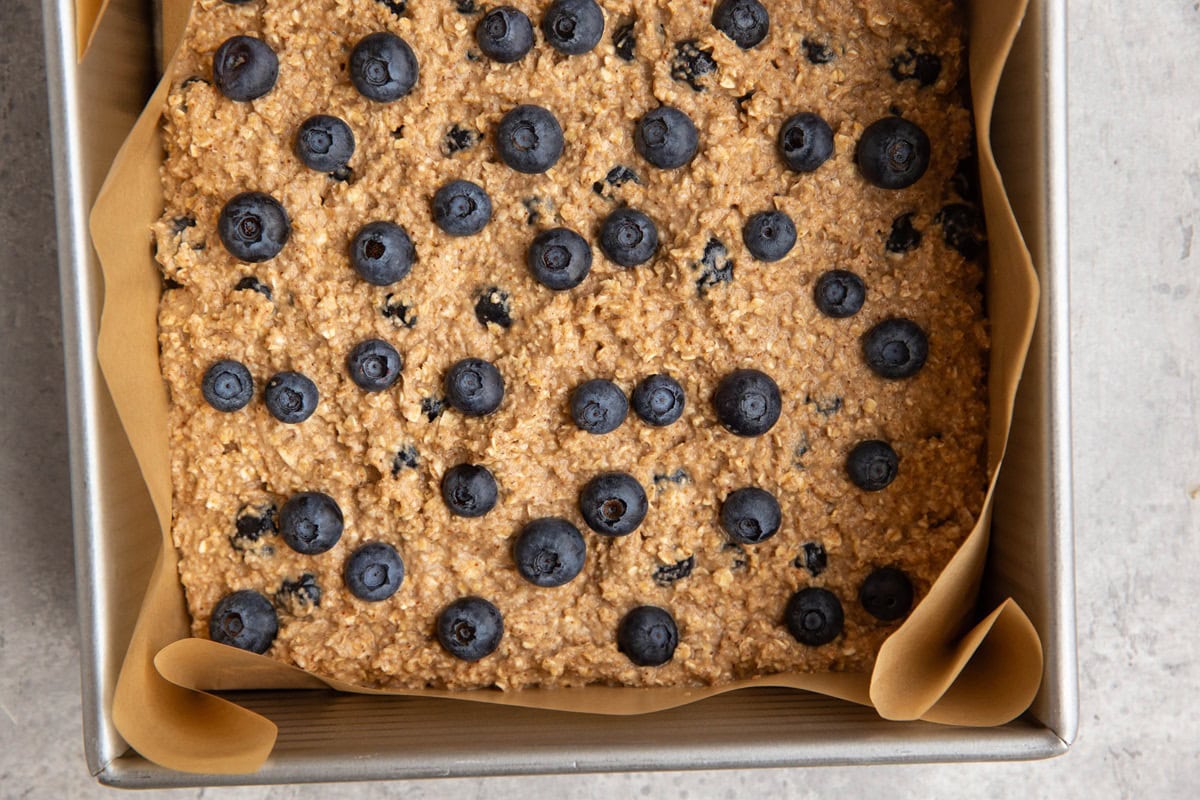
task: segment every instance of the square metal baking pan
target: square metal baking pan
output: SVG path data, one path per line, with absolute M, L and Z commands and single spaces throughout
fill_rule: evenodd
M 156 75 L 151 1 L 114 0 L 85 61 L 76 63 L 74 0 L 43 0 L 54 147 L 80 629 L 85 750 L 90 771 L 103 783 L 123 788 L 570 772 L 1033 759 L 1063 754 L 1077 734 L 1077 693 L 1070 457 L 1066 192 L 1065 0 L 1033 0 L 1000 90 L 993 133 L 996 150 L 1015 209 L 1041 277 L 1043 291 L 1034 343 L 1020 392 L 1009 452 L 1000 483 L 992 545 L 984 589 L 984 601 L 1012 595 L 1030 615 L 1042 637 L 1046 655 L 1043 687 L 1028 714 L 1006 726 L 982 730 L 882 721 L 871 710 L 816 695 L 785 690 L 743 691 L 645 717 L 602 717 L 418 699 L 351 696 L 327 692 L 242 692 L 235 698 L 279 723 L 279 742 L 263 769 L 251 776 L 185 775 L 155 766 L 128 749 L 110 720 L 111 695 L 159 541 L 153 513 L 97 365 L 95 347 L 102 292 L 100 274 L 87 232 L 87 215 L 111 160 L 148 96 Z M 148 523 L 136 530 L 112 524 L 118 508 L 122 518 L 141 512 Z

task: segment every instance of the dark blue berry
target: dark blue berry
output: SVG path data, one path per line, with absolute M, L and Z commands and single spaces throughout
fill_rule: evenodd
M 893 190 L 905 188 L 917 182 L 925 173 L 929 165 L 931 152 L 930 142 L 924 131 L 916 124 L 893 115 L 882 119 L 869 126 L 864 132 L 859 142 L 856 157 L 861 173 L 868 182 L 880 188 Z
M 246 192 L 237 195 L 228 201 L 223 208 L 218 221 L 218 233 L 226 249 L 235 257 L 246 262 L 257 263 L 269 260 L 279 254 L 289 239 L 291 231 L 290 221 L 284 207 L 272 196 L 259 192 Z
M 485 416 L 495 411 L 500 405 L 504 396 L 505 388 L 503 379 L 498 369 L 493 365 L 478 358 L 467 358 L 455 363 L 447 372 L 445 378 L 446 401 L 460 412 L 469 416 Z
M 802 112 L 789 117 L 781 127 L 778 139 L 778 147 L 785 164 L 793 171 L 810 174 L 831 158 L 834 152 L 834 141 L 832 129 L 824 119 L 815 113 Z
M 490 198 L 483 188 L 472 182 L 464 180 L 454 180 L 438 189 L 433 199 L 433 215 L 435 223 L 446 233 L 455 236 L 468 236 L 480 232 L 490 221 L 492 213 L 492 204 Z
M 499 156 L 512 169 L 528 174 L 544 173 L 560 159 L 564 145 L 563 131 L 557 120 L 549 110 L 539 106 L 526 104 L 517 106 L 503 116 L 496 129 L 496 145 Z
M 734 275 L 735 262 L 728 257 L 728 251 L 725 245 L 714 236 L 707 241 L 700 261 L 694 265 L 702 271 L 696 282 L 698 294 L 704 296 L 708 290 L 722 283 L 732 282 Z
M 592 379 L 578 386 L 571 394 L 570 407 L 572 418 L 580 429 L 592 434 L 605 434 L 617 429 L 626 418 L 628 411 L 628 402 L 624 394 L 618 386 L 610 381 L 599 379 Z
M 495 651 L 504 635 L 503 617 L 495 604 L 478 597 L 466 597 L 454 601 L 441 611 L 437 620 L 436 631 L 439 642 L 452 655 L 465 661 L 478 661 Z
M 401 17 L 405 12 L 407 8 L 407 0 L 376 0 L 383 5 L 393 14 L 397 17 Z
M 272 299 L 272 291 L 270 287 L 263 283 L 253 276 L 246 276 L 238 280 L 234 287 L 235 291 L 252 291 L 261 294 L 268 300 Z
M 642 212 L 628 208 L 614 210 L 602 223 L 600 239 L 601 249 L 610 260 L 623 267 L 633 267 L 649 261 L 654 255 L 658 247 L 658 231 L 653 221 Z
M 912 606 L 914 594 L 911 582 L 905 572 L 893 567 L 884 567 L 875 570 L 866 578 L 860 588 L 859 599 L 864 609 L 873 616 L 885 622 L 897 621 L 907 615 Z
M 483 325 L 495 324 L 504 329 L 509 329 L 513 323 L 510 294 L 495 286 L 484 289 L 479 295 L 474 306 L 476 318 Z
M 410 444 L 405 446 L 398 450 L 392 464 L 391 473 L 393 477 L 397 477 L 403 469 L 417 469 L 420 464 L 420 459 L 419 454 L 415 446 Z
M 209 633 L 212 641 L 260 654 L 265 653 L 271 646 L 278 632 L 278 621 L 276 613 L 269 600 L 257 591 L 247 589 L 233 592 L 221 599 L 214 609 L 209 621 Z
M 866 288 L 861 278 L 852 272 L 845 270 L 830 270 L 820 276 L 814 286 L 814 300 L 818 309 L 827 316 L 837 318 L 845 318 L 856 314 L 864 304 Z
M 328 115 L 315 115 L 304 121 L 299 128 L 295 142 L 295 151 L 298 158 L 308 167 L 319 172 L 331 173 L 346 166 L 355 151 L 355 138 L 349 125 L 339 118 Z
M 924 366 L 928 356 L 928 339 L 923 330 L 913 321 L 902 318 L 891 318 L 878 323 L 863 336 L 863 352 L 866 363 L 873 371 L 884 378 L 901 379 L 913 376 Z
M 351 378 L 358 387 L 368 392 L 376 392 L 388 389 L 398 380 L 403 366 L 403 359 L 393 346 L 381 339 L 369 339 L 358 344 L 347 357 L 346 364 L 347 370 Z
M 421 400 L 421 411 L 426 417 L 429 422 L 432 422 L 442 415 L 444 409 L 445 403 L 443 399 L 435 397 L 426 397 Z
M 550 5 L 543 18 L 541 27 L 547 42 L 556 49 L 569 55 L 580 55 L 591 51 L 601 39 L 604 28 L 604 17 L 600 7 L 594 0 L 556 0 Z
M 307 377 L 297 372 L 288 371 L 275 374 L 270 380 L 265 388 L 265 402 L 270 413 L 281 422 L 295 424 L 307 420 L 315 411 L 319 402 L 319 395 L 316 385 Z
M 832 49 L 827 44 L 806 38 L 802 40 L 802 45 L 806 56 L 810 63 L 817 65 L 823 65 L 832 62 L 836 56 Z
M 592 265 L 593 255 L 589 244 L 581 235 L 567 228 L 560 227 L 541 232 L 533 241 L 528 251 L 527 262 L 532 275 L 539 283 L 553 290 L 566 290 L 579 285 L 589 273 Z
M 648 501 L 645 491 L 637 480 L 628 474 L 620 472 L 607 472 L 593 477 L 582 489 L 579 496 L 579 510 L 589 528 L 602 535 L 616 537 L 628 535 L 638 528 L 648 512 Z
M 637 666 L 659 666 L 671 661 L 679 641 L 678 630 L 673 616 L 666 610 L 655 606 L 639 606 L 627 613 L 619 624 L 617 635 L 618 650 L 623 653 Z
M 893 482 L 898 473 L 899 459 L 893 448 L 885 442 L 877 440 L 866 440 L 856 445 L 848 454 L 845 466 L 847 474 L 852 483 L 865 491 L 881 491 Z
M 202 393 L 205 399 L 214 409 L 224 412 L 233 412 L 245 407 L 252 398 L 254 389 L 252 377 L 248 369 L 238 361 L 230 360 L 223 360 L 215 363 L 207 370 L 202 381 Z
M 655 374 L 643 379 L 635 388 L 632 394 L 632 405 L 635 412 L 643 421 L 654 426 L 666 426 L 676 421 L 682 416 L 686 402 L 683 388 L 676 380 L 665 374 Z
M 442 154 L 448 157 L 474 146 L 480 141 L 480 135 L 476 130 L 455 124 L 447 132 L 443 139 L 441 148 Z
M 672 564 L 662 565 L 656 568 L 653 574 L 653 579 L 658 586 L 666 587 L 690 575 L 694 569 L 695 561 L 695 556 L 690 556 Z
M 723 0 L 715 8 L 712 17 L 712 24 L 720 31 L 730 38 L 742 49 L 748 49 L 756 46 L 766 38 L 769 30 L 769 16 L 766 8 L 756 0 Z
M 392 545 L 381 542 L 373 542 L 362 545 L 345 560 L 343 576 L 347 589 L 356 597 L 367 602 L 376 602 L 384 600 L 395 594 L 403 583 L 405 568 L 401 557 Z
M 394 298 L 393 293 L 386 294 L 384 305 L 380 308 L 380 312 L 383 316 L 404 327 L 410 329 L 414 327 L 418 319 L 414 306 Z
M 409 235 L 400 225 L 386 221 L 376 221 L 364 225 L 355 236 L 351 244 L 350 253 L 352 266 L 362 279 L 373 285 L 386 286 L 399 281 L 409 274 L 416 257 L 415 248 Z
M 612 40 L 615 54 L 623 60 L 629 62 L 633 61 L 636 47 L 636 34 L 635 23 L 631 21 L 618 27 L 613 33 Z
M 694 91 L 705 91 L 705 86 L 701 78 L 717 71 L 717 63 L 713 58 L 711 49 L 703 49 L 698 46 L 697 40 L 684 40 L 676 43 L 670 66 L 670 73 L 672 78 L 678 81 L 687 83 Z
M 793 594 L 787 604 L 785 612 L 785 623 L 792 636 L 801 644 L 814 647 L 823 645 L 833 641 L 842 632 L 844 625 L 844 614 L 841 603 L 833 593 L 823 588 L 808 587 Z
M 695 125 L 685 113 L 671 106 L 662 106 L 644 114 L 637 124 L 634 136 L 635 150 L 652 165 L 664 169 L 673 169 L 684 165 L 691 161 L 698 149 L 698 135 Z
M 498 487 L 492 474 L 486 467 L 470 464 L 459 464 L 446 471 L 441 482 L 441 491 L 443 499 L 450 512 L 458 516 L 472 518 L 484 516 L 495 507 L 498 497 Z
M 747 487 L 733 491 L 725 499 L 720 510 L 720 524 L 731 539 L 741 544 L 758 544 L 770 538 L 776 534 L 781 524 L 781 510 L 777 500 L 771 493 L 756 487 Z
M 366 36 L 356 44 L 351 54 L 349 64 L 350 79 L 360 94 L 369 99 L 380 102 L 391 102 L 408 94 L 416 84 L 419 76 L 418 62 L 412 50 L 404 40 L 392 33 L 378 32 Z
M 261 538 L 276 533 L 276 524 L 275 520 L 276 510 L 274 504 L 263 507 L 245 506 L 240 510 L 235 522 L 235 532 L 230 538 L 231 546 L 237 550 L 253 550 Z
M 501 6 L 488 11 L 478 24 L 475 31 L 476 41 L 483 54 L 500 63 L 513 63 L 523 58 L 532 48 L 534 40 L 532 23 L 526 14 L 510 6 Z
M 947 246 L 955 250 L 968 260 L 976 260 L 985 249 L 985 237 L 982 217 L 975 206 L 955 202 L 942 208 L 934 218 L 934 222 L 942 226 L 943 239 Z
M 292 605 L 302 607 L 319 607 L 322 594 L 322 590 L 316 582 L 316 576 L 311 573 L 304 573 L 296 580 L 283 580 L 279 590 L 275 596 L 276 603 L 282 606 Z
M 291 496 L 281 509 L 279 514 L 280 534 L 286 543 L 296 552 L 306 555 L 315 555 L 326 552 L 336 545 L 343 533 L 343 515 L 337 502 L 327 494 L 316 492 L 305 492 Z
M 274 51 L 263 41 L 249 36 L 234 36 L 223 43 L 216 52 L 213 59 L 213 81 L 217 88 L 228 98 L 235 101 L 250 101 L 267 94 L 275 85 L 278 75 L 278 59 Z
M 890 233 L 884 248 L 889 252 L 900 254 L 910 252 L 919 246 L 923 238 L 921 233 L 913 224 L 914 213 L 910 212 L 900 215 L 894 219 Z
M 814 577 L 818 576 L 826 569 L 828 561 L 826 550 L 820 542 L 808 542 L 803 545 L 803 554 L 795 559 L 793 563 L 798 568 L 804 568 Z
M 758 370 L 750 369 L 738 369 L 726 375 L 718 385 L 713 397 L 714 409 L 721 424 L 733 433 L 742 436 L 756 436 L 764 434 L 774 426 L 781 414 L 782 402 L 779 388 L 773 379 Z
M 787 255 L 796 243 L 797 233 L 794 223 L 786 213 L 779 211 L 764 211 L 752 215 L 743 227 L 743 241 L 752 256 L 759 261 L 770 262 L 778 261 Z
M 890 70 L 892 77 L 899 82 L 907 80 L 916 80 L 921 87 L 928 87 L 936 83 L 941 73 L 942 65 L 940 57 L 935 54 L 925 53 L 920 53 L 909 47 L 906 52 L 896 55 L 892 60 Z
M 513 556 L 519 574 L 532 584 L 542 587 L 556 587 L 566 584 L 577 576 L 583 568 L 586 556 L 586 543 L 580 531 L 566 519 L 547 517 L 532 521 L 524 527 L 514 543 Z

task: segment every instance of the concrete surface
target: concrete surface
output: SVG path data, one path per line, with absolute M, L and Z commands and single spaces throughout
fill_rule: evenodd
M 1200 466 L 1200 249 L 1195 242 L 1200 210 L 1200 5 L 1190 0 L 1132 0 L 1110 3 L 1077 1 L 1071 4 L 1072 249 L 1075 443 L 1082 704 L 1082 731 L 1071 753 L 1045 763 L 463 780 L 384 785 L 188 790 L 166 793 L 176 797 L 266 798 L 471 797 L 817 797 L 921 797 L 934 796 L 1096 798 L 1119 797 L 1192 798 L 1200 787 L 1200 638 L 1196 633 Z M 0 355 L 0 641 L 0 798 L 88 798 L 108 794 L 89 780 L 81 753 L 75 620 L 55 258 L 39 0 L 3 0 L 0 4 Z

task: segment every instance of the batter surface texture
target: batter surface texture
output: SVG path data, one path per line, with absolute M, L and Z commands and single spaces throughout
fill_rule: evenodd
M 195 635 L 207 637 L 213 608 L 234 590 L 253 589 L 272 601 L 279 630 L 267 654 L 304 669 L 365 686 L 421 688 L 711 684 L 778 672 L 869 669 L 881 642 L 900 624 L 868 613 L 859 596 L 865 578 L 881 566 L 902 569 L 920 600 L 973 525 L 984 497 L 986 323 L 982 311 L 979 231 L 971 190 L 972 127 L 964 101 L 965 33 L 958 5 L 948 0 L 765 0 L 771 26 L 763 43 L 744 50 L 712 25 L 713 4 L 696 0 L 601 0 L 605 33 L 592 51 L 570 56 L 548 46 L 539 25 L 548 3 L 508 0 L 534 23 L 534 47 L 518 62 L 502 64 L 480 53 L 473 31 L 487 9 L 468 0 L 255 0 L 242 4 L 197 0 L 165 111 L 165 212 L 154 232 L 165 284 L 160 313 L 162 370 L 170 391 L 174 534 Z M 640 380 L 659 372 L 678 380 L 687 402 L 679 420 L 654 428 L 633 413 L 611 434 L 587 434 L 570 417 L 571 391 L 591 378 L 614 381 L 628 397 Z M 914 186 L 890 192 L 867 183 L 855 161 L 856 145 L 869 124 L 895 114 L 918 124 L 930 138 L 930 166 Z M 542 589 L 518 574 L 511 548 L 523 525 L 539 517 L 565 517 L 587 543 L 582 572 L 562 586 Z M 258 263 L 239 261 L 221 244 L 217 221 L 228 199 L 247 191 L 269 193 L 287 210 L 291 236 L 277 256 Z M 359 39 L 381 30 L 401 36 L 414 52 L 421 73 L 412 92 L 388 104 L 366 99 L 347 77 L 349 54 Z M 711 399 L 721 378 L 738 368 L 757 368 L 775 379 L 783 401 L 780 419 L 764 436 L 738 437 L 719 425 Z M 563 129 L 563 154 L 547 172 L 527 175 L 503 163 L 493 135 L 502 115 L 522 103 L 549 109 Z M 609 470 L 631 473 L 645 490 L 649 510 L 637 531 L 615 539 L 593 533 L 579 512 L 578 493 L 591 478 Z M 231 101 L 212 84 L 212 55 L 231 35 L 260 37 L 278 56 L 278 79 L 269 93 L 248 102 Z M 451 656 L 434 635 L 439 611 L 468 595 L 490 600 L 503 616 L 503 636 L 492 654 L 471 663 Z M 409 275 L 387 287 L 369 284 L 350 265 L 350 243 L 363 224 L 395 222 L 410 235 L 416 255 Z M 895 316 L 913 320 L 929 337 L 928 360 L 911 379 L 883 379 L 864 360 L 862 338 L 874 325 Z M 278 510 L 301 491 L 327 493 L 345 517 L 340 541 L 319 555 L 302 555 L 279 535 Z M 540 231 L 567 226 L 588 240 L 595 260 L 576 287 L 554 292 L 532 278 L 525 253 Z M 662 104 L 683 110 L 698 132 L 698 153 L 682 168 L 656 169 L 634 148 L 636 121 Z M 679 646 L 665 665 L 640 667 L 616 646 L 619 622 L 641 605 L 662 607 L 676 619 Z M 470 356 L 493 363 L 506 390 L 496 413 L 471 418 L 446 405 L 443 378 L 450 365 Z M 779 532 L 760 544 L 734 544 L 719 525 L 722 500 L 744 486 L 770 491 L 782 510 Z M 600 222 L 621 205 L 642 211 L 658 226 L 659 250 L 642 266 L 620 268 L 600 250 Z M 389 543 L 404 561 L 404 583 L 385 601 L 361 601 L 345 586 L 345 561 L 367 542 Z M 338 117 L 352 129 L 356 146 L 346 168 L 327 175 L 303 165 L 293 145 L 301 123 L 318 113 Z M 787 169 L 776 145 L 781 124 L 798 111 L 819 113 L 835 132 L 833 157 L 809 174 Z M 826 645 L 804 646 L 783 623 L 788 600 L 806 586 L 830 590 L 844 607 L 844 630 Z M 449 236 L 433 222 L 433 193 L 456 178 L 483 186 L 494 208 L 489 224 L 473 236 Z M 484 466 L 496 479 L 498 502 L 479 518 L 452 515 L 442 497 L 442 476 L 464 462 Z M 320 393 L 315 414 L 297 425 L 279 422 L 262 401 L 267 381 L 286 370 L 308 377 Z M 368 338 L 390 343 L 404 360 L 399 379 L 384 391 L 365 392 L 347 372 L 347 354 Z M 244 363 L 254 380 L 254 398 L 238 412 L 217 411 L 200 390 L 208 366 L 225 358 Z M 796 224 L 796 245 L 778 262 L 755 261 L 741 238 L 748 217 L 783 210 Z M 882 491 L 862 491 L 847 478 L 846 457 L 859 441 L 889 442 L 899 459 L 896 479 Z M 822 314 L 813 299 L 817 279 L 834 268 L 854 272 L 867 287 L 861 310 L 842 319 Z

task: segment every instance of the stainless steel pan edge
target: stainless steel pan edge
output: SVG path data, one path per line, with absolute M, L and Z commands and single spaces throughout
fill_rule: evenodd
M 146 0 L 116 0 L 87 62 L 75 64 L 73 0 L 43 0 L 53 129 L 80 624 L 85 749 L 90 770 L 104 784 L 128 788 L 539 773 L 1032 759 L 1062 754 L 1076 735 L 1077 717 L 1070 470 L 1066 213 L 1065 0 L 1034 0 L 998 101 L 996 149 L 1012 185 L 1013 201 L 1041 274 L 1044 289 L 1037 336 L 1019 403 L 1029 435 L 1010 446 L 1012 473 L 1038 476 L 1036 480 L 1002 481 L 1000 502 L 1026 507 L 997 530 L 986 590 L 993 595 L 1014 593 L 1042 631 L 1047 654 L 1045 684 L 1030 714 L 1009 726 L 983 730 L 882 722 L 871 711 L 817 696 L 774 690 L 740 693 L 644 718 L 611 718 L 492 708 L 458 703 L 345 696 L 322 692 L 241 694 L 237 699 L 280 724 L 280 742 L 266 766 L 253 776 L 183 775 L 153 765 L 128 750 L 108 719 L 109 702 L 151 559 L 142 551 L 114 548 L 106 532 L 106 507 L 147 501 L 123 488 L 134 465 L 123 439 L 106 434 L 113 411 L 95 362 L 95 338 L 101 298 L 99 275 L 87 232 L 87 213 L 108 165 L 150 88 L 152 76 L 151 22 Z M 141 61 L 112 74 L 113 53 L 130 52 L 130 42 L 147 42 Z

